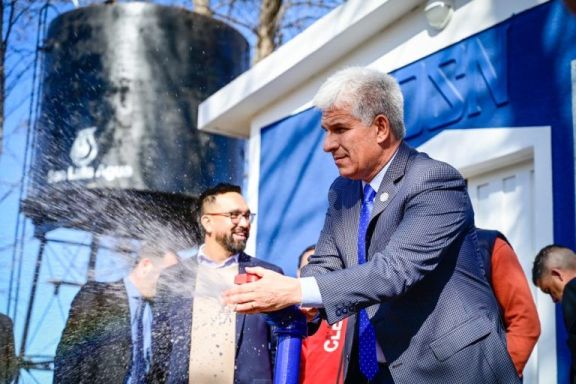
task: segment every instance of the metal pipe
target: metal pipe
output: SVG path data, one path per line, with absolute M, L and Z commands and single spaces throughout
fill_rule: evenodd
M 95 279 L 96 258 L 99 247 L 100 239 L 98 235 L 94 234 L 92 240 L 90 247 L 90 252 L 88 264 L 87 279 L 87 281 L 94 281 Z
M 38 252 L 33 278 L 32 287 L 25 320 L 22 340 L 20 348 L 19 361 L 23 361 L 26 350 L 26 346 L 30 325 L 31 318 L 38 285 L 39 276 L 44 252 L 47 240 L 44 232 L 39 237 L 40 242 L 40 246 Z M 16 376 L 16 383 L 20 382 L 19 381 L 19 370 Z

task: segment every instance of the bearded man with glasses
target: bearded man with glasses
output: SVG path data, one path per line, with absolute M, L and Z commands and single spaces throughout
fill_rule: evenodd
M 223 291 L 233 286 L 234 278 L 238 273 L 244 273 L 246 267 L 260 266 L 282 272 L 277 266 L 254 258 L 244 253 L 250 230 L 251 222 L 254 217 L 242 195 L 240 187 L 228 184 L 220 184 L 202 193 L 198 200 L 196 214 L 204 242 L 199 248 L 196 256 L 184 261 L 176 267 L 166 270 L 160 278 L 155 317 L 154 344 L 158 352 L 154 364 L 154 383 L 210 383 L 221 384 L 267 382 L 272 381 L 273 345 L 271 329 L 266 323 L 263 315 L 236 314 L 224 305 L 220 298 Z

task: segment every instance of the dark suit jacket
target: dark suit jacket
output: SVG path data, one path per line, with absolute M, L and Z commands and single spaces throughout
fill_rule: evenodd
M 303 268 L 303 276 L 315 276 L 322 296 L 326 317 L 331 324 L 356 313 L 361 308 L 366 308 L 387 361 L 395 383 L 470 383 L 518 383 L 519 379 L 506 349 L 505 337 L 498 313 L 497 303 L 478 263 L 478 249 L 471 204 L 461 175 L 449 165 L 433 160 L 402 143 L 377 192 L 366 237 L 367 264 L 357 266 L 357 232 L 362 193 L 362 182 L 338 177 L 330 188 L 328 209 L 323 229 L 309 265 Z
M 127 293 L 123 281 L 112 283 L 89 282 L 81 288 L 72 303 L 68 320 L 56 352 L 55 361 L 54 383 L 123 384 L 129 369 L 132 356 L 132 348 L 130 318 Z
M 194 257 L 166 270 L 160 277 L 154 315 L 153 348 L 154 352 L 154 383 L 188 384 L 192 318 L 193 294 L 197 268 L 197 261 Z M 236 323 L 236 360 L 234 376 L 234 383 L 239 384 L 266 383 L 272 383 L 273 351 L 271 329 L 267 324 L 263 315 L 247 315 L 237 314 Z M 279 272 L 283 272 L 278 267 L 241 253 L 239 257 L 239 273 L 244 273 L 246 266 L 259 266 Z
M 572 357 L 571 361 L 570 384 L 576 384 L 576 279 L 573 279 L 567 283 L 564 289 L 562 300 L 562 305 L 563 315 L 568 335 L 568 344 Z
M 0 384 L 11 383 L 15 376 L 17 368 L 13 327 L 12 320 L 7 316 L 0 313 Z

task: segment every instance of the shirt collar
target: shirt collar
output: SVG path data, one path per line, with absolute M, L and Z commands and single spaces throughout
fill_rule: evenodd
M 369 183 L 372 188 L 375 192 L 378 192 L 379 188 L 386 173 L 395 157 L 398 152 L 398 148 L 390 159 L 385 165 L 378 173 Z M 367 183 L 363 181 L 362 182 L 362 187 L 364 188 Z
M 142 296 L 138 289 L 137 288 L 134 284 L 129 278 L 129 276 L 125 276 L 123 280 L 129 299 L 130 298 L 140 299 Z
M 205 244 L 200 246 L 197 254 L 197 258 L 198 264 L 204 266 L 217 269 L 220 268 L 224 268 L 236 264 L 238 264 L 239 260 L 239 255 L 238 253 L 229 257 L 225 260 L 219 263 L 214 261 L 207 256 L 205 252 Z

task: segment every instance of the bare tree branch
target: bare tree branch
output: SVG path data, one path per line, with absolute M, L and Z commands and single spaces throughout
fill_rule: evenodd
M 7 22 L 8 24 L 5 35 L 4 35 L 2 40 L 3 50 L 4 50 L 8 43 L 14 24 L 15 24 L 14 19 L 16 0 L 11 0 L 9 6 L 10 10 Z M 4 4 L 2 1 L 2 11 L 4 11 Z M 2 16 L 2 22 L 4 21 L 3 18 L 3 13 Z
M 256 63 L 273 52 L 276 47 L 275 43 L 275 39 L 278 29 L 278 17 L 282 4 L 282 0 L 262 0 L 261 4 L 259 22 L 257 30 L 257 45 L 253 62 Z
M 18 186 L 18 184 L 16 183 L 12 183 L 14 184 L 11 184 L 8 190 L 1 196 L 0 197 L 0 204 L 5 200 L 15 191 Z
M 8 85 L 5 85 L 5 97 L 8 97 L 14 89 L 18 85 L 20 81 L 28 72 L 33 66 L 35 60 L 31 60 L 23 66 L 24 67 L 20 66 L 20 70 L 17 72 L 11 71 L 10 74 L 5 81 L 9 79 Z
M 24 94 L 20 99 L 10 104 L 10 109 L 5 112 L 5 114 L 6 118 L 11 117 L 11 115 L 24 105 L 25 102 L 30 100 L 31 95 L 29 94 Z
M 233 24 L 237 27 L 241 27 L 250 31 L 256 35 L 256 31 L 254 25 L 247 22 L 245 22 L 233 17 L 223 16 L 225 15 L 219 15 L 218 18 L 219 19 L 229 24 Z
M 210 6 L 210 0 L 193 0 L 193 11 L 199 14 L 201 14 L 206 16 L 211 17 L 214 15 Z

